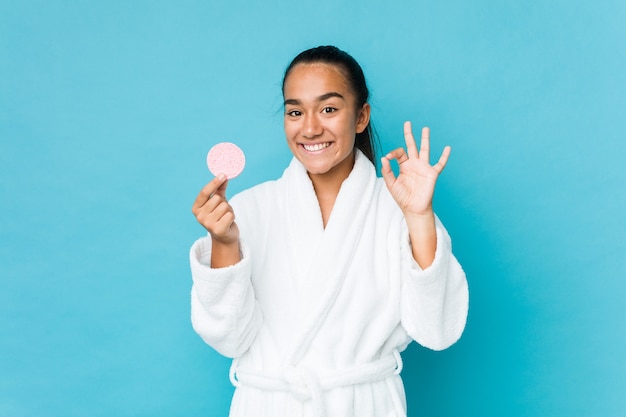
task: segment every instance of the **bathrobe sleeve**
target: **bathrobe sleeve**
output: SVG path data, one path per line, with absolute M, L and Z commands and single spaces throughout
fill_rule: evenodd
M 233 358 L 241 356 L 251 345 L 262 322 L 262 315 L 261 310 L 255 298 L 254 289 L 251 282 L 251 267 L 250 252 L 245 242 L 241 241 L 242 260 L 238 263 L 225 268 L 214 269 L 210 267 L 211 248 L 211 238 L 207 236 L 196 241 L 192 246 L 190 252 L 190 261 L 193 283 L 191 294 L 191 319 L 194 330 L 200 335 L 203 340 L 222 355 Z
M 412 338 L 423 346 L 435 350 L 442 350 L 454 344 L 460 337 L 465 327 L 468 310 L 469 295 L 465 274 L 457 260 L 452 253 L 450 237 L 441 222 L 436 218 L 437 245 L 434 262 L 428 267 L 422 270 L 413 258 L 407 230 L 401 245 L 401 255 L 404 263 L 401 302 L 401 322 L 403 327 Z

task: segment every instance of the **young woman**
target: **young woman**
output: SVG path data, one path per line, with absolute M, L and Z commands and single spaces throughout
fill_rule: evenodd
M 446 164 L 451 149 L 447 146 L 436 164 L 429 164 L 429 128 L 423 128 L 418 150 L 408 121 L 404 127 L 406 149 L 400 147 L 381 158 L 383 179 L 376 177 L 368 91 L 361 68 L 350 55 L 330 45 L 303 51 L 288 65 L 283 82 L 285 136 L 294 157 L 280 179 L 263 183 L 234 196 L 229 202 L 225 197 L 227 182 L 223 174 L 215 178 L 200 191 L 191 211 L 210 234 L 194 243 L 191 249 L 192 291 L 192 324 L 201 337 L 221 354 L 234 358 L 230 377 L 236 388 L 230 411 L 230 416 L 359 416 L 406 416 L 406 402 L 400 374 L 402 365 L 400 354 L 412 340 L 432 349 L 444 349 L 458 340 L 464 328 L 468 309 L 468 291 L 465 275 L 451 251 L 450 237 L 431 209 L 435 182 Z M 391 159 L 400 164 L 397 178 L 390 167 Z

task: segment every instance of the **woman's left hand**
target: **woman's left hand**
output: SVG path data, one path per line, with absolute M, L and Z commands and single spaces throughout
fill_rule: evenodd
M 432 215 L 432 202 L 436 181 L 446 164 L 451 151 L 449 146 L 445 147 L 436 165 L 430 165 L 429 157 L 430 147 L 429 128 L 425 126 L 422 130 L 420 149 L 418 150 L 412 131 L 411 123 L 407 121 L 404 125 L 404 134 L 407 149 L 397 148 L 381 158 L 382 168 L 381 173 L 388 189 L 400 208 L 406 216 L 415 216 Z M 390 161 L 395 159 L 399 165 L 399 174 L 397 178 L 391 169 Z

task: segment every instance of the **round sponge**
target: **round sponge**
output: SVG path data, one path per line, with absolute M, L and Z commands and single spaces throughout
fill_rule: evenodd
M 207 165 L 211 173 L 216 176 L 220 174 L 225 174 L 228 179 L 236 178 L 243 170 L 245 165 L 245 157 L 243 151 L 235 144 L 228 142 L 223 142 L 215 145 L 210 149 L 207 155 Z

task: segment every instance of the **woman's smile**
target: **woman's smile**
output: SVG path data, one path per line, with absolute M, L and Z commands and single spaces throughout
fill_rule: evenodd
M 308 152 L 314 153 L 318 153 L 331 146 L 331 142 L 322 142 L 324 143 L 308 144 L 301 144 L 302 147 Z

